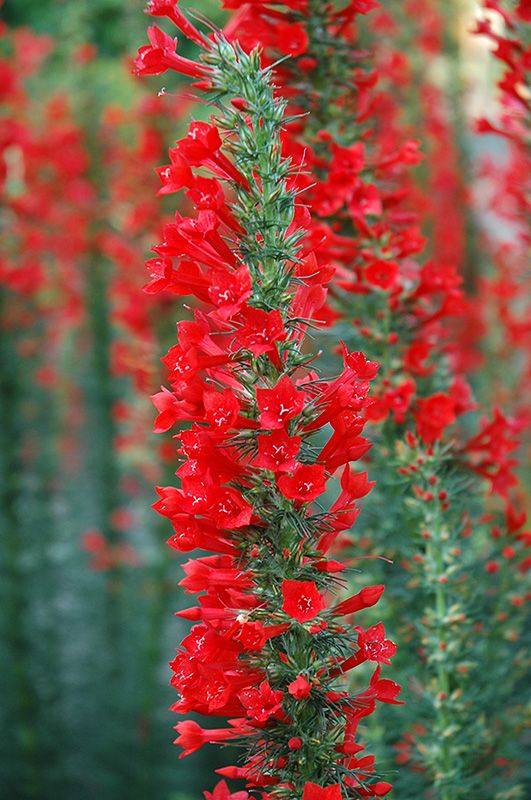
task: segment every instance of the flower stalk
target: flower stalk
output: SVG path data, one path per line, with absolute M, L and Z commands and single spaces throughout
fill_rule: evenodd
M 248 52 L 217 34 L 205 44 L 197 72 L 215 112 L 210 123 L 194 122 L 170 153 L 172 163 L 159 171 L 165 192 L 184 190 L 195 208 L 194 218 L 176 217 L 148 265 L 153 276 L 146 289 L 196 297 L 193 320 L 178 323 L 178 342 L 165 357 L 170 385 L 153 398 L 159 412 L 154 429 L 161 432 L 186 422 L 192 425 L 176 434 L 181 444 L 180 488 L 161 487 L 155 508 L 171 520 L 175 531 L 169 543 L 182 553 L 198 548 L 214 553 L 187 561 L 181 586 L 189 593 L 201 593 L 198 604 L 178 614 L 195 622 L 172 663 L 173 683 L 180 696 L 174 711 L 229 718 L 228 727 L 204 729 L 194 721 L 179 722 L 177 742 L 187 755 L 208 743 L 230 742 L 242 748 L 241 763 L 217 771 L 225 778 L 242 778 L 272 799 L 311 800 L 384 796 L 391 788 L 357 738 L 357 728 L 378 702 L 396 704 L 399 685 L 380 677 L 380 663 L 388 664 L 396 648 L 379 625 L 374 633 L 357 626 L 355 633 L 343 619 L 377 603 L 384 587 L 369 587 L 341 605 L 344 566 L 328 553 L 357 517 L 357 500 L 373 488 L 365 473 L 354 473 L 350 465 L 371 446 L 363 436 L 369 384 L 379 368 L 360 353 L 344 350 L 342 370 L 327 381 L 316 372 L 307 332 L 324 304 L 331 270 L 318 265 L 308 232 L 309 214 L 297 199 L 303 188 L 298 179 L 305 165 L 284 154 L 283 135 L 287 123 L 286 102 L 274 91 L 272 67 L 262 67 L 258 50 Z M 175 46 L 171 37 L 151 31 L 151 49 L 142 48 L 136 64 L 139 73 L 166 69 Z M 378 664 L 368 685 L 348 687 L 342 675 L 369 661 Z M 341 490 L 332 505 L 324 498 L 328 481 L 341 470 Z M 221 795 L 228 790 L 223 782 L 214 790 Z

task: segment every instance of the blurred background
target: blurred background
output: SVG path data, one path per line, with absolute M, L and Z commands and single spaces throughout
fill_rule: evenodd
M 139 80 L 131 76 L 131 59 L 146 39 L 145 0 L 5 0 L 0 9 L 0 226 L 3 243 L 0 252 L 0 637 L 0 799 L 5 800 L 188 800 L 214 784 L 213 767 L 228 761 L 226 753 L 207 748 L 180 762 L 172 740 L 174 690 L 170 687 L 168 663 L 183 631 L 173 612 L 187 604 L 178 589 L 177 557 L 167 546 L 168 526 L 150 509 L 156 484 L 170 484 L 175 469 L 173 444 L 151 435 L 153 413 L 149 398 L 163 380 L 159 359 L 174 340 L 176 302 L 143 295 L 144 260 L 177 202 L 156 196 L 160 184 L 153 168 L 166 162 L 168 148 L 190 121 L 192 99 L 174 76 Z M 448 97 L 454 133 L 464 130 L 457 115 L 464 92 L 468 114 L 483 113 L 495 81 L 486 66 L 484 46 L 461 43 L 475 4 L 449 2 L 444 57 L 439 53 L 430 66 L 434 85 Z M 461 183 L 471 161 L 482 148 L 503 155 L 501 140 L 454 140 L 455 151 L 447 150 L 434 120 L 425 138 L 435 164 L 451 164 Z M 458 223 L 468 230 L 460 240 L 467 283 L 476 288 L 483 259 L 478 258 L 478 232 L 467 210 Z M 455 213 L 455 182 L 439 215 L 438 246 L 448 245 L 449 213 Z M 517 394 L 519 367 L 509 367 L 515 349 L 506 352 L 505 401 Z M 199 0 L 195 8 L 221 26 L 225 17 L 217 0 Z M 412 127 L 418 129 L 420 112 L 411 88 L 401 87 Z M 397 4 L 406 49 L 411 18 Z M 191 56 L 189 43 L 183 42 L 178 51 Z M 491 378 L 497 371 L 496 357 L 490 359 Z M 425 64 L 417 59 L 414 68 L 422 74 Z

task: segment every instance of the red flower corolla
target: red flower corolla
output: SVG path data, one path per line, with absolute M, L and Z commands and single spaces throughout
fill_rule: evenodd
M 300 437 L 294 436 L 290 438 L 284 430 L 280 429 L 262 435 L 257 438 L 258 454 L 254 459 L 253 464 L 258 467 L 276 472 L 293 472 L 297 464 L 296 460 L 300 447 L 301 441 Z
M 203 398 L 206 419 L 212 427 L 222 432 L 227 430 L 233 427 L 238 417 L 240 409 L 240 405 L 237 399 L 229 389 L 225 389 L 223 393 L 212 391 L 205 391 Z
M 162 391 L 153 395 L 151 399 L 159 413 L 155 421 L 153 429 L 154 433 L 161 433 L 169 430 L 174 425 L 177 420 L 181 418 L 179 404 L 173 393 L 161 386 Z
M 385 589 L 384 585 L 376 585 L 366 587 L 356 594 L 335 606 L 331 609 L 335 615 L 344 615 L 354 613 L 358 611 L 375 605 L 379 600 Z
M 335 784 L 324 787 L 314 783 L 306 782 L 304 787 L 302 800 L 342 800 L 343 796 L 341 792 L 340 784 Z
M 355 351 L 349 352 L 343 341 L 341 343 L 341 350 L 345 367 L 347 367 L 355 372 L 357 376 L 360 380 L 371 380 L 375 378 L 381 366 L 376 362 L 369 361 L 363 353 L 359 351 Z
M 200 33 L 178 8 L 178 4 L 179 0 L 148 0 L 145 12 L 152 16 L 164 16 L 169 18 L 182 33 L 201 47 L 210 46 L 208 39 Z
M 231 793 L 225 781 L 220 781 L 216 786 L 212 792 L 205 791 L 204 794 L 206 800 L 247 800 L 249 794 L 245 791 L 240 791 Z
M 396 651 L 396 644 L 390 640 L 385 640 L 385 632 L 383 624 L 381 622 L 376 625 L 369 628 L 365 631 L 359 627 L 355 629 L 358 631 L 358 642 L 359 650 L 355 657 L 364 660 L 368 660 L 386 664 L 392 663 L 389 661 Z
M 279 712 L 282 707 L 283 696 L 283 692 L 278 690 L 273 690 L 267 681 L 263 681 L 258 688 L 253 687 L 240 692 L 239 697 L 249 717 L 254 720 L 261 723 L 265 722 L 271 717 Z
M 134 62 L 136 75 L 159 75 L 169 69 L 194 78 L 204 78 L 209 68 L 176 54 L 177 38 L 172 38 L 155 25 L 148 28 L 148 37 L 151 44 L 139 48 L 138 55 Z
M 257 404 L 260 411 L 260 421 L 262 428 L 272 430 L 285 428 L 290 420 L 299 415 L 303 410 L 306 397 L 304 391 L 297 389 L 289 377 L 283 376 L 277 383 L 275 387 L 270 389 L 258 388 L 256 392 Z
M 369 265 L 365 267 L 364 274 L 368 283 L 381 289 L 386 290 L 392 289 L 395 284 L 399 272 L 399 268 L 397 263 L 380 259 L 372 261 Z
M 268 312 L 250 307 L 247 307 L 241 311 L 243 325 L 235 331 L 235 340 L 236 344 L 247 349 L 256 357 L 267 353 L 276 366 L 281 367 L 281 363 L 276 346 L 277 342 L 283 341 L 287 336 L 280 311 L 276 310 Z
M 367 797 L 382 797 L 389 793 L 394 786 L 388 782 L 384 781 L 378 781 L 374 784 L 370 785 L 367 789 L 363 789 L 362 787 L 358 787 L 358 790 L 362 796 Z
M 414 413 L 417 432 L 421 439 L 428 444 L 438 441 L 447 427 L 455 421 L 455 403 L 453 399 L 442 392 L 438 392 L 424 399 L 418 399 Z
M 241 173 L 222 151 L 222 141 L 218 130 L 215 125 L 200 121 L 194 121 L 190 124 L 187 136 L 175 142 L 177 150 L 190 166 L 209 168 L 212 172 L 220 177 L 232 180 L 247 188 L 248 183 Z
M 301 623 L 314 619 L 326 606 L 324 599 L 318 590 L 314 582 L 310 581 L 284 580 L 282 583 L 282 589 L 283 601 L 282 610 L 289 616 Z
M 232 530 L 249 524 L 252 514 L 252 507 L 247 503 L 239 492 L 231 487 L 220 487 L 209 492 L 209 510 L 215 523 L 221 527 Z
M 295 469 L 292 475 L 283 475 L 276 481 L 279 489 L 286 498 L 300 502 L 309 502 L 324 493 L 326 487 L 324 466 L 318 464 L 310 465 L 298 464 Z
M 287 55 L 294 57 L 299 56 L 306 52 L 308 45 L 308 37 L 305 29 L 301 24 L 285 22 L 278 25 L 276 32 L 276 45 L 281 52 Z
M 371 700 L 377 700 L 384 703 L 391 704 L 402 704 L 403 701 L 395 700 L 402 688 L 394 681 L 380 678 L 381 671 L 381 667 L 378 665 L 370 680 L 369 686 L 359 697 L 367 698 Z
M 348 464 L 343 470 L 340 483 L 341 487 L 341 492 L 331 509 L 331 512 L 343 511 L 352 507 L 353 501 L 367 495 L 374 485 L 374 481 L 369 481 L 367 472 L 353 473 Z
M 312 684 L 306 680 L 304 676 L 300 675 L 288 685 L 288 692 L 296 699 L 301 699 L 305 698 L 309 696 L 311 692 Z
M 193 175 L 191 170 L 186 162 L 178 153 L 174 151 L 172 157 L 172 163 L 155 169 L 158 175 L 162 185 L 157 194 L 160 195 L 170 194 L 190 185 L 193 180 Z
M 244 264 L 232 273 L 221 269 L 215 269 L 211 272 L 208 296 L 217 308 L 217 313 L 221 319 L 226 320 L 241 308 L 251 295 L 251 279 L 247 268 Z
M 209 743 L 225 741 L 234 737 L 238 733 L 233 729 L 213 729 L 207 730 L 203 729 L 195 722 L 190 720 L 178 723 L 175 727 L 180 736 L 174 742 L 182 747 L 184 751 L 180 756 L 181 758 L 194 752 L 202 747 L 205 743 Z
M 385 629 L 381 622 L 365 630 L 357 626 L 359 651 L 332 670 L 331 674 L 336 675 L 342 672 L 347 672 L 365 661 L 376 661 L 383 664 L 389 664 L 396 651 L 396 644 L 389 639 L 385 639 Z

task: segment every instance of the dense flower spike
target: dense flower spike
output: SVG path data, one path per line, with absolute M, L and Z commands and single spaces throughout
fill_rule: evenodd
M 284 153 L 285 102 L 274 93 L 271 69 L 261 67 L 258 51 L 247 53 L 218 34 L 206 42 L 196 68 L 174 56 L 174 40 L 152 29 L 149 46 L 140 50 L 138 71 L 159 73 L 167 68 L 205 78 L 201 84 L 216 112 L 209 122 L 193 122 L 171 154 L 172 164 L 159 172 L 166 191 L 185 188 L 196 212 L 190 219 L 177 214 L 148 265 L 153 277 L 147 288 L 150 293 L 166 290 L 198 299 L 192 319 L 178 323 L 178 342 L 165 357 L 171 387 L 155 395 L 158 432 L 187 421 L 191 426 L 175 435 L 181 444 L 180 488 L 161 487 L 155 509 L 172 521 L 176 532 L 169 543 L 181 552 L 201 548 L 214 553 L 186 562 L 182 585 L 187 592 L 200 593 L 199 605 L 179 614 L 196 621 L 172 663 L 172 683 L 180 694 L 175 712 L 229 717 L 229 728 L 205 730 L 192 721 L 177 724 L 178 742 L 188 754 L 208 742 L 232 740 L 245 746 L 243 764 L 218 770 L 225 777 L 243 778 L 265 798 L 353 798 L 385 795 L 392 785 L 378 779 L 372 756 L 359 757 L 363 745 L 355 741 L 358 724 L 381 702 L 394 702 L 400 687 L 378 692 L 374 684 L 349 691 L 341 675 L 366 660 L 389 663 L 395 645 L 384 638 L 383 627 L 351 630 L 336 618 L 376 604 L 384 587 L 368 587 L 344 606 L 337 602 L 339 565 L 324 555 L 357 516 L 356 500 L 372 489 L 365 473 L 352 473 L 348 465 L 366 452 L 370 444 L 361 436 L 370 402 L 367 391 L 378 367 L 346 349 L 340 375 L 324 380 L 315 371 L 304 332 L 323 307 L 333 269 L 317 264 L 307 211 L 299 204 L 301 160 Z M 344 466 L 338 500 L 326 511 L 326 486 L 337 467 Z M 167 13 L 182 31 L 185 27 L 173 4 L 152 2 L 147 9 L 150 14 Z M 304 49 L 305 41 L 297 27 L 283 28 L 283 46 Z M 227 796 L 222 782 L 212 796 Z

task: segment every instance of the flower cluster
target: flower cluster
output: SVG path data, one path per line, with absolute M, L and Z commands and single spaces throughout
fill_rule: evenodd
M 135 67 L 140 74 L 158 74 L 168 67 L 197 78 L 217 111 L 210 122 L 194 121 L 170 153 L 172 163 L 158 171 L 165 192 L 184 190 L 195 211 L 190 218 L 177 213 L 148 265 L 152 276 L 146 290 L 194 297 L 193 318 L 178 323 L 178 341 L 164 358 L 170 387 L 153 396 L 159 414 L 154 429 L 163 432 L 179 423 L 180 487 L 161 487 L 155 508 L 172 522 L 174 533 L 169 543 L 181 553 L 201 548 L 212 554 L 187 561 L 182 585 L 187 592 L 200 593 L 199 604 L 178 614 L 195 622 L 172 664 L 173 684 L 181 696 L 173 710 L 229 718 L 228 728 L 204 729 L 191 720 L 177 724 L 178 742 L 188 754 L 208 742 L 236 742 L 245 749 L 242 764 L 217 770 L 226 778 L 242 778 L 269 798 L 350 798 L 386 795 L 392 784 L 378 778 L 373 756 L 365 755 L 356 734 L 359 723 L 380 703 L 397 703 L 398 685 L 379 676 L 396 649 L 380 624 L 363 630 L 357 613 L 378 603 L 384 586 L 369 586 L 338 602 L 345 565 L 329 556 L 359 514 L 357 501 L 373 488 L 365 472 L 351 468 L 371 447 L 364 437 L 369 387 L 379 368 L 360 352 L 343 349 L 340 374 L 325 380 L 315 371 L 306 333 L 323 308 L 333 268 L 316 259 L 319 237 L 304 206 L 296 201 L 302 190 L 301 160 L 286 154 L 283 139 L 286 103 L 273 92 L 271 68 L 262 68 L 257 51 L 246 52 L 220 35 L 206 41 L 176 10 L 176 4 L 152 1 L 147 12 L 166 15 L 204 49 L 199 63 L 190 63 L 175 55 L 175 40 L 153 25 L 148 46 L 141 48 Z M 343 676 L 366 661 L 377 665 L 368 686 L 349 690 Z M 340 470 L 340 487 L 332 504 L 325 497 L 329 479 Z M 212 796 L 227 796 L 223 782 Z M 355 631 L 344 621 L 356 613 Z

